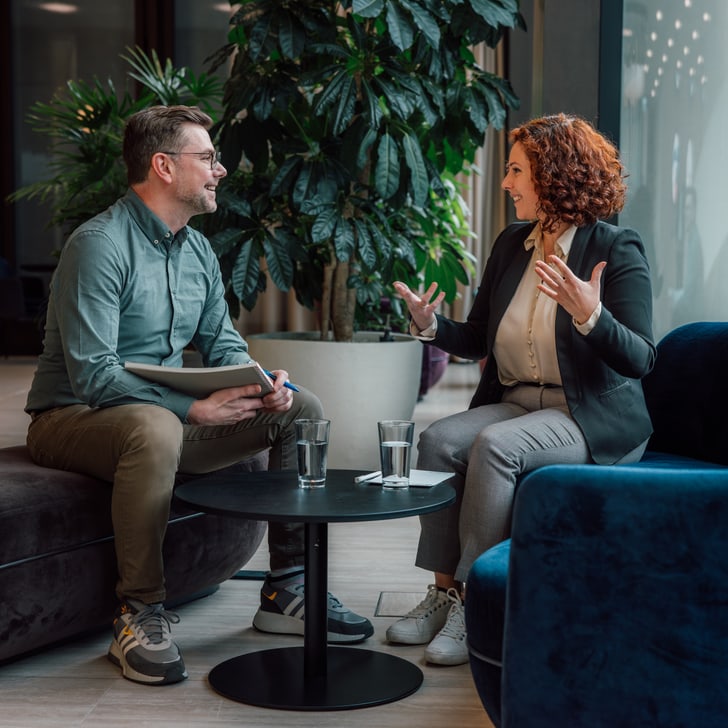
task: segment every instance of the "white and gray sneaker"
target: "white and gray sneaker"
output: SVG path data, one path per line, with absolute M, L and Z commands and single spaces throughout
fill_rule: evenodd
M 445 625 L 451 601 L 446 592 L 439 589 L 434 585 L 429 585 L 426 596 L 417 606 L 396 622 L 389 626 L 386 632 L 386 638 L 390 643 L 413 644 L 427 644 Z
M 110 661 L 121 668 L 123 677 L 136 682 L 159 685 L 175 683 L 186 679 L 188 675 L 178 647 L 171 639 L 170 625 L 180 622 L 179 616 L 174 613 L 166 611 L 161 603 L 147 605 L 135 599 L 127 598 L 118 609 L 113 624 L 113 638 L 107 655 Z
M 469 658 L 466 640 L 466 634 L 464 614 L 464 607 L 458 592 L 454 589 L 449 589 L 447 595 L 450 603 L 450 607 L 445 625 L 425 649 L 425 660 L 429 663 L 443 665 L 460 665 L 468 662 Z

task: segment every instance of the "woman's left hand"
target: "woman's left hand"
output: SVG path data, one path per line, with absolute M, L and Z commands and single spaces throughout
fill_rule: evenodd
M 552 254 L 549 258 L 549 263 L 541 261 L 536 262 L 535 269 L 541 280 L 538 289 L 561 305 L 572 317 L 579 324 L 586 322 L 597 307 L 600 299 L 600 282 L 603 271 L 606 266 L 606 261 L 602 261 L 594 267 L 590 280 L 584 281 L 577 277 L 559 257 Z

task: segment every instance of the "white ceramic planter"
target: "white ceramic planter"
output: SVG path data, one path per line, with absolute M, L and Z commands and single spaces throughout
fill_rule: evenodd
M 325 414 L 331 421 L 328 467 L 374 470 L 379 468 L 377 421 L 381 419 L 411 419 L 419 391 L 423 344 L 410 336 L 394 334 L 394 341 L 382 342 L 378 332 L 360 332 L 351 343 L 320 341 L 318 332 L 281 332 L 246 336 L 251 356 L 268 369 L 284 369 L 289 372 L 291 381 L 315 392 L 322 401 Z

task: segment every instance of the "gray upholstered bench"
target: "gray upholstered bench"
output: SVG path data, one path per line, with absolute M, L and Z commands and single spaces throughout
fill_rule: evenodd
M 0 448 L 0 663 L 59 641 L 110 625 L 117 603 L 115 593 L 116 569 L 110 513 L 111 485 L 87 476 L 40 467 L 33 463 L 25 446 Z M 181 603 L 213 591 L 222 582 L 237 573 L 249 560 L 262 542 L 266 523 L 201 514 L 173 504 L 164 546 L 168 603 Z M 262 453 L 233 467 L 247 472 L 267 469 L 267 453 Z

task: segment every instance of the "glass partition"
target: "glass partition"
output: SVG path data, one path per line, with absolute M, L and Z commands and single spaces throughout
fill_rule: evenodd
M 724 0 L 627 0 L 624 4 L 620 146 L 629 174 L 629 200 L 619 223 L 634 227 L 643 235 L 652 272 L 656 337 L 687 321 L 725 319 L 728 312 L 728 287 L 724 281 L 728 268 L 728 230 L 724 216 L 728 200 L 725 173 L 728 163 L 725 128 L 728 124 L 728 79 L 725 74 L 727 50 L 723 37 L 728 24 L 728 6 Z

